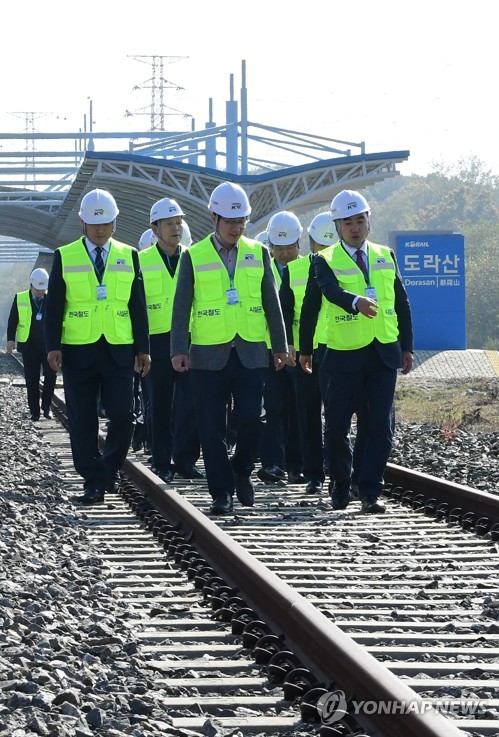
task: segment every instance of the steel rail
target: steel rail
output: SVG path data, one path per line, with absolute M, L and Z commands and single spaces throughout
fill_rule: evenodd
M 329 690 L 341 689 L 350 700 L 398 704 L 401 708 L 389 712 L 355 717 L 361 725 L 392 737 L 460 737 L 463 733 L 454 723 L 436 711 L 423 708 L 423 699 L 335 625 L 313 605 L 232 539 L 213 522 L 169 486 L 158 482 L 158 477 L 137 461 L 127 459 L 123 470 L 134 485 L 144 493 L 158 512 L 178 529 L 178 533 L 196 550 L 227 584 L 285 643 L 286 649 L 292 650 L 316 678 Z M 427 495 L 418 504 L 430 500 L 436 504 L 457 505 L 461 511 L 477 513 L 494 522 L 499 519 L 499 498 L 456 484 L 450 484 L 425 474 L 419 474 L 391 465 L 386 475 L 391 483 L 405 484 L 400 494 L 406 494 L 410 503 L 417 496 Z M 53 402 L 58 416 L 64 423 L 65 405 L 62 394 L 56 391 Z

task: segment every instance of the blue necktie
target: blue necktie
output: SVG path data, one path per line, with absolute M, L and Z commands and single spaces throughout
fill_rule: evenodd
M 102 249 L 103 248 L 99 247 L 95 249 L 95 269 L 99 283 L 102 283 L 102 276 L 105 268 L 104 263 L 102 256 Z

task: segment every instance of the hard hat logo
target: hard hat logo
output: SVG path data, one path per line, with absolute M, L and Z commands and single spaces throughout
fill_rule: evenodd
M 104 213 L 104 209 L 101 208 L 99 209 L 94 210 L 94 216 L 102 216 Z
M 348 210 L 355 209 L 358 207 L 357 203 L 355 202 L 350 202 L 349 204 L 348 202 L 347 208 Z
M 235 210 L 240 210 L 241 208 L 241 203 L 233 203 L 232 205 L 232 209 Z

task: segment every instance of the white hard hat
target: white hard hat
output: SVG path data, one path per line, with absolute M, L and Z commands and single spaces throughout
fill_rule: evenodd
M 342 219 L 366 212 L 370 212 L 369 206 L 363 195 L 356 191 L 350 190 L 343 190 L 334 197 L 331 203 L 331 216 L 333 220 Z
M 229 182 L 224 182 L 215 188 L 211 194 L 208 206 L 210 211 L 222 217 L 235 219 L 241 217 L 248 217 L 251 213 L 251 207 L 247 196 L 243 189 L 239 185 Z
M 255 240 L 266 246 L 269 246 L 269 235 L 267 230 L 265 230 L 255 235 Z
M 189 226 L 185 220 L 182 220 L 182 235 L 179 243 L 183 246 L 188 247 L 192 244 L 192 238 Z
M 48 288 L 49 276 L 46 270 L 42 268 L 37 268 L 33 270 L 30 276 L 30 284 L 36 289 L 40 290 L 44 290 Z
M 283 211 L 275 214 L 270 220 L 267 227 L 270 245 L 275 246 L 288 246 L 296 243 L 300 238 L 303 231 L 303 228 L 298 218 L 293 212 Z
M 184 214 L 181 208 L 175 200 L 168 198 L 162 198 L 153 205 L 150 212 L 150 224 L 162 219 L 166 219 L 178 216 L 183 216 Z
M 138 246 L 138 250 L 143 250 L 155 244 L 157 239 L 154 233 L 151 228 L 150 228 L 143 232 L 139 240 Z
M 330 211 L 320 213 L 313 218 L 308 228 L 308 233 L 313 240 L 319 245 L 328 246 L 332 245 L 337 239 L 337 237 Z
M 79 216 L 84 223 L 89 224 L 105 224 L 113 222 L 116 218 L 119 212 L 115 199 L 109 192 L 101 189 L 96 189 L 89 192 L 82 198 L 79 212 Z

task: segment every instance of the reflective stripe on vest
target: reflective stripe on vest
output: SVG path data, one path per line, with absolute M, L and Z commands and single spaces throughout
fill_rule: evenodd
M 237 334 L 244 339 L 253 342 L 266 341 L 266 321 L 262 302 L 261 289 L 264 271 L 262 245 L 256 241 L 240 237 L 238 244 L 236 266 L 232 286 L 227 270 L 209 236 L 188 249 L 192 261 L 194 280 L 194 292 L 191 331 L 192 343 L 202 345 L 211 345 L 229 342 Z M 238 304 L 228 304 L 227 291 L 232 288 L 237 289 Z
M 112 241 L 105 268 L 102 283 L 106 288 L 106 299 L 98 300 L 97 295 L 98 280 L 91 260 L 82 239 L 59 248 L 61 257 L 62 275 L 66 285 L 66 300 L 61 343 L 79 345 L 95 342 L 103 335 L 110 344 L 133 344 L 133 333 L 128 304 L 135 275 L 133 263 L 133 249 L 127 245 Z

